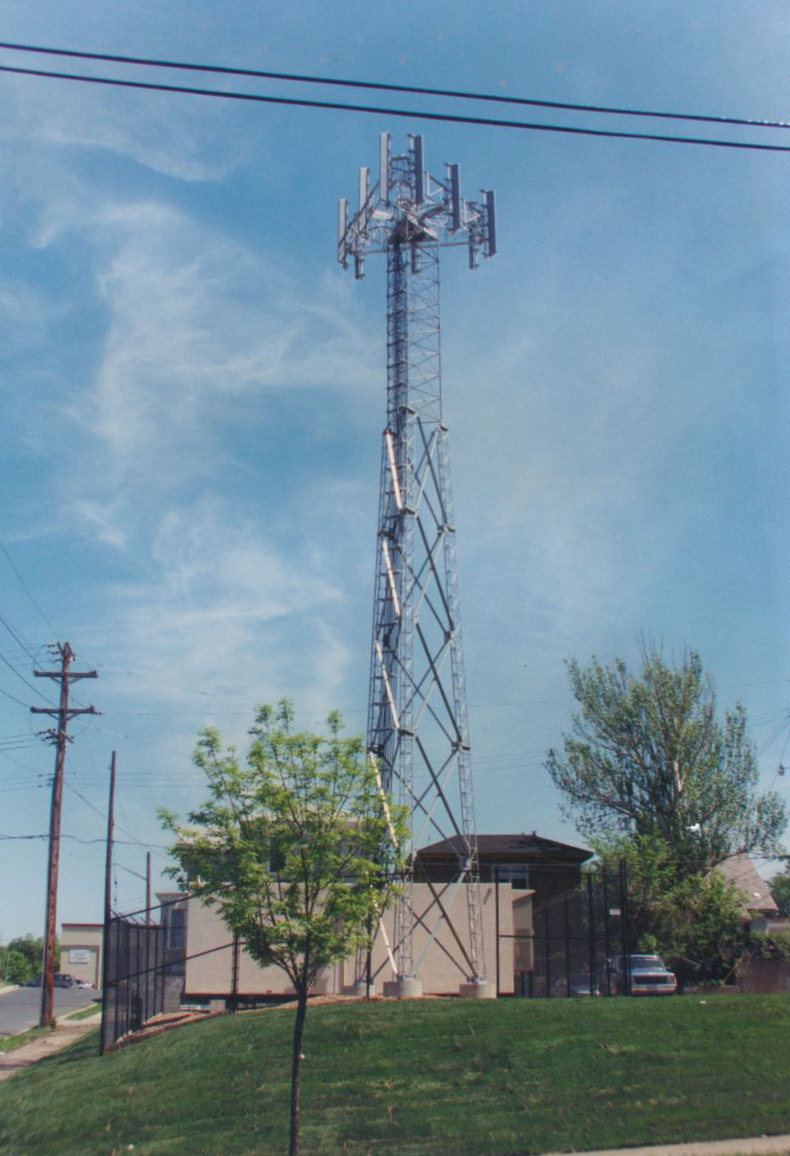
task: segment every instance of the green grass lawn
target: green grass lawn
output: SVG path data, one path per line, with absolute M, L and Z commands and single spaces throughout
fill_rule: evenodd
M 84 1020 L 101 1014 L 101 1006 L 99 1002 L 94 1002 L 77 1011 L 69 1013 L 62 1017 L 63 1020 L 71 1022 Z
M 785 997 L 686 997 L 663 1000 L 614 1000 L 378 1003 L 317 1006 L 309 1012 L 306 1031 L 303 1094 L 303 1147 L 305 1156 L 492 1156 L 790 1132 L 790 1001 Z M 95 1033 L 0 1086 L 0 1154 L 10 1156 L 108 1156 L 132 1150 L 136 1156 L 251 1156 L 286 1151 L 292 1010 L 281 1009 L 199 1022 L 98 1058 Z

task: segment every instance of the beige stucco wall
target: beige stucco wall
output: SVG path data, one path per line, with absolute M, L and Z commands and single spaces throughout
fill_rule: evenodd
M 469 941 L 466 885 L 435 885 L 435 895 L 427 884 L 414 884 L 414 907 L 417 923 L 413 941 L 413 957 L 426 994 L 457 994 L 459 985 L 467 981 L 469 968 L 460 944 L 468 951 Z M 189 904 L 185 990 L 188 996 L 226 996 L 232 993 L 233 950 L 232 937 L 218 910 L 193 901 Z M 513 895 L 509 884 L 499 884 L 499 918 L 496 912 L 496 888 L 491 884 L 482 884 L 481 895 L 486 978 L 495 979 L 498 961 L 500 994 L 511 994 L 513 990 L 513 939 L 508 937 L 513 935 Z M 260 968 L 242 949 L 239 954 L 238 995 L 290 995 L 293 989 L 284 973 L 275 967 Z M 393 977 L 386 941 L 393 942 L 394 911 L 390 910 L 384 916 L 384 931 L 377 936 L 372 956 L 372 969 L 376 990 L 381 992 L 384 982 Z M 315 989 L 316 994 L 339 993 L 354 983 L 357 972 L 363 975 L 362 962 L 349 959 L 329 969 L 320 977 Z M 429 945 L 429 938 L 435 930 L 434 940 Z
M 101 983 L 102 965 L 103 926 L 94 924 L 64 923 L 61 926 L 61 955 L 60 972 L 71 974 L 75 980 L 82 980 L 99 987 Z
M 534 966 L 533 919 L 533 903 L 534 891 L 520 893 L 514 897 L 512 908 L 513 912 L 514 944 L 514 970 L 523 973 L 531 972 Z

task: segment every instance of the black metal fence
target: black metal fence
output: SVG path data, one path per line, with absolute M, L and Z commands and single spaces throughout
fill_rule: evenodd
M 611 963 L 621 955 L 626 964 L 633 949 L 628 906 L 628 883 L 625 863 L 615 872 L 588 872 L 570 890 L 567 865 L 541 865 L 521 881 L 526 896 L 532 894 L 531 905 L 513 904 L 527 914 L 519 927 L 515 914 L 513 933 L 499 936 L 499 944 L 512 940 L 514 975 L 502 989 L 521 997 L 544 998 L 631 994 L 628 968 L 615 970 Z M 160 1016 L 176 1013 L 182 1009 L 188 958 L 198 970 L 196 991 L 220 991 L 228 1008 L 256 1003 L 248 996 L 239 996 L 239 963 L 243 946 L 238 939 L 211 945 L 187 957 L 187 920 L 192 897 L 185 895 L 153 909 L 111 918 L 105 929 L 105 941 L 101 1051 Z M 497 950 L 496 975 L 503 980 L 501 952 Z
M 631 994 L 627 965 L 628 955 L 633 950 L 629 917 L 627 876 L 625 862 L 615 872 L 593 872 L 583 875 L 579 885 L 571 890 L 542 899 L 538 889 L 532 906 L 530 931 L 514 931 L 515 995 L 531 998 L 545 998 Z M 623 956 L 626 966 L 618 982 L 612 962 L 618 956 Z
M 113 916 L 104 929 L 104 973 L 101 1036 L 101 1052 L 131 1031 L 137 1031 L 156 1016 L 179 1009 L 183 987 L 183 951 L 173 947 L 173 928 L 164 919 L 166 905 L 147 912 L 138 912 L 128 916 Z

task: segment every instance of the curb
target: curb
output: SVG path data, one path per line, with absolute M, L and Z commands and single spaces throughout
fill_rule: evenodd
M 776 1135 L 717 1141 L 703 1141 L 652 1146 L 619 1148 L 614 1150 L 595 1150 L 579 1152 L 577 1156 L 784 1156 L 790 1152 L 790 1135 Z M 543 1156 L 568 1156 L 567 1153 L 548 1153 Z

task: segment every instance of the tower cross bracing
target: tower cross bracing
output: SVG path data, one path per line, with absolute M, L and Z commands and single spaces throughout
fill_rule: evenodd
M 494 194 L 485 190 L 478 204 L 461 197 L 459 165 L 447 165 L 443 181 L 425 171 L 422 136 L 411 136 L 406 154 L 392 155 L 390 134 L 381 134 L 378 183 L 371 185 L 370 169 L 360 169 L 358 212 L 350 217 L 348 201 L 340 201 L 338 258 L 345 269 L 352 261 L 357 278 L 363 277 L 365 258 L 370 252 L 387 254 L 387 420 L 382 442 L 367 733 L 367 748 L 380 773 L 383 789 L 405 807 L 411 819 L 390 959 L 396 981 L 418 981 L 421 964 L 443 921 L 468 923 L 468 943 L 456 935 L 468 981 L 484 981 L 481 906 L 447 426 L 442 420 L 439 251 L 441 246 L 465 244 L 471 268 L 496 252 Z M 452 839 L 459 858 L 451 885 L 431 907 L 436 912 L 419 955 L 414 954 L 416 921 L 426 930 L 425 916 L 414 912 L 415 853 L 427 840 Z M 464 917 L 454 903 L 462 883 L 466 900 Z

